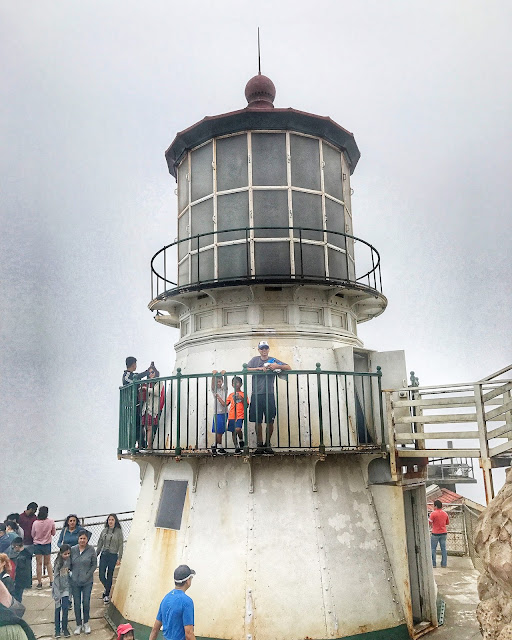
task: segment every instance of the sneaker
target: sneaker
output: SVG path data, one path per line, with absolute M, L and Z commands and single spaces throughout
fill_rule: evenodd
M 74 632 L 74 635 L 80 635 L 82 628 L 80 625 L 78 626 L 77 626 Z
M 265 445 L 264 449 L 264 453 L 269 454 L 274 454 L 274 450 L 269 445 Z
M 85 623 L 83 627 L 84 629 L 85 634 L 90 634 L 91 632 L 91 628 L 89 624 L 90 623 Z
M 234 454 L 237 455 L 241 455 L 242 451 L 238 446 L 237 448 L 235 448 Z
M 70 633 L 68 629 L 64 629 L 63 632 L 62 631 L 64 637 L 70 637 L 71 634 Z
M 57 638 L 61 638 L 61 634 L 60 631 L 56 631 L 54 637 Z
M 215 445 L 212 445 L 211 449 L 212 455 L 216 455 L 217 453 L 217 449 Z
M 38 583 L 36 587 L 39 590 L 41 590 L 43 587 L 42 583 Z
M 227 452 L 226 451 L 224 448 L 217 448 L 217 454 L 220 455 L 226 455 Z
M 257 447 L 255 451 L 255 454 L 258 455 L 262 455 L 264 452 L 264 444 L 262 443 L 257 443 Z
M 243 449 L 245 446 L 245 442 L 242 440 L 240 440 L 239 443 L 239 448 L 243 450 Z
M 103 600 L 104 604 L 109 604 L 110 600 L 110 598 L 107 594 L 106 596 L 104 596 Z

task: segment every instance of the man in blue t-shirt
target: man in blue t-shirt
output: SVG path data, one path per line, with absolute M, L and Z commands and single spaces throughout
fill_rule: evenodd
M 276 375 L 286 370 L 291 370 L 291 366 L 269 355 L 270 344 L 265 340 L 261 340 L 258 345 L 259 355 L 252 358 L 247 364 L 247 371 L 265 371 L 267 375 L 253 375 L 252 386 L 252 393 L 249 410 L 249 421 L 256 424 L 257 444 L 256 454 L 273 453 L 270 442 L 274 427 L 274 422 L 276 411 L 274 388 Z M 263 442 L 262 427 L 263 418 L 266 423 L 266 438 Z
M 168 593 L 162 600 L 150 635 L 148 640 L 156 640 L 156 639 L 161 628 L 165 640 L 195 640 L 194 627 L 194 607 L 192 599 L 185 593 L 191 585 L 192 579 L 196 572 L 186 565 L 180 565 L 174 572 L 175 589 Z

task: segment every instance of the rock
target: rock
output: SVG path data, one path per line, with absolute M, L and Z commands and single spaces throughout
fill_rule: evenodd
M 495 498 L 481 515 L 478 521 L 475 533 L 475 547 L 484 565 L 484 572 L 480 577 L 478 583 L 478 591 L 480 602 L 477 608 L 477 617 L 484 640 L 512 640 L 512 468 L 507 470 L 506 483 Z
M 507 624 L 501 631 L 497 637 L 497 640 L 512 640 L 512 624 Z

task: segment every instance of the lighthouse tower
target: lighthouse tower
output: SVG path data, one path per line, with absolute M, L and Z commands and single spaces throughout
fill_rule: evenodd
M 186 562 L 198 572 L 190 592 L 196 605 L 196 637 L 235 640 L 284 640 L 342 638 L 410 638 L 436 623 L 434 587 L 429 561 L 425 493 L 421 474 L 404 483 L 391 473 L 382 406 L 382 387 L 403 387 L 406 376 L 403 352 L 382 352 L 366 349 L 357 335 L 357 325 L 384 312 L 387 302 L 382 290 L 379 252 L 353 233 L 350 179 L 360 155 L 353 135 L 329 118 L 274 105 L 276 90 L 271 80 L 260 73 L 246 83 L 246 108 L 203 119 L 177 135 L 165 154 L 171 175 L 177 179 L 178 210 L 177 239 L 152 257 L 152 298 L 149 306 L 158 322 L 179 329 L 174 375 L 152 383 L 138 382 L 121 390 L 119 456 L 136 461 L 141 469 L 141 492 L 108 615 L 113 622 L 128 620 L 149 633 L 161 598 L 173 587 L 173 567 Z M 235 374 L 240 377 L 248 397 L 257 376 L 270 376 L 268 389 L 277 406 L 270 454 L 259 455 L 254 426 L 245 407 L 243 455 L 236 455 L 229 433 L 223 436 L 228 456 L 212 455 L 215 436 L 213 389 L 221 379 L 228 394 Z M 260 340 L 270 343 L 270 354 L 292 368 L 277 374 L 247 372 L 246 363 L 257 354 Z M 148 396 L 160 398 L 158 410 L 147 416 Z M 211 371 L 227 371 L 218 379 Z

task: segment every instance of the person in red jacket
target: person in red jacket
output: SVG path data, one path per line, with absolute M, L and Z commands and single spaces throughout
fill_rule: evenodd
M 152 362 L 152 366 L 148 370 L 148 382 L 140 386 L 139 393 L 139 399 L 141 404 L 142 426 L 142 432 L 140 442 L 141 448 L 153 449 L 153 442 L 159 423 L 159 419 L 164 406 L 165 398 L 165 385 L 163 381 L 152 382 L 161 375 Z
M 24 533 L 23 538 L 23 545 L 32 545 L 33 541 L 31 532 L 33 523 L 37 519 L 35 514 L 38 508 L 38 504 L 34 502 L 30 502 L 24 512 L 19 515 L 19 524 L 23 530 Z
M 447 526 L 449 523 L 449 516 L 442 508 L 442 502 L 439 500 L 434 500 L 434 511 L 430 514 L 429 521 L 431 528 L 431 546 L 433 567 L 436 567 L 436 553 L 437 545 L 439 544 L 441 548 L 441 567 L 447 567 L 447 551 L 446 546 L 447 530 Z

